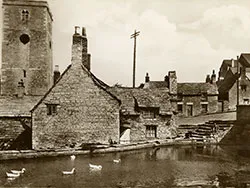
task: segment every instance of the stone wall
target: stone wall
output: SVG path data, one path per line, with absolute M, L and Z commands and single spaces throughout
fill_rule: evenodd
M 218 97 L 215 95 L 208 95 L 207 100 L 208 101 L 202 101 L 202 100 L 201 96 L 183 96 L 183 100 L 177 104 L 183 104 L 183 113 L 179 115 L 186 116 L 188 116 L 187 111 L 187 107 L 188 105 L 192 105 L 193 107 L 193 116 L 195 116 L 200 115 L 202 111 L 201 104 L 203 103 L 207 103 L 208 105 L 208 109 L 207 113 L 213 113 L 217 112 L 218 108 Z
M 12 95 L 18 93 L 16 91 L 18 82 L 23 79 L 26 90 L 26 94 L 31 95 L 43 95 L 50 87 L 52 83 L 52 34 L 52 20 L 51 15 L 48 10 L 47 4 L 43 2 L 14 1 L 4 0 L 3 5 L 3 29 L 2 52 L 2 81 L 1 94 L 6 95 Z M 23 20 L 22 13 L 24 10 L 30 12 L 27 19 Z M 24 35 L 30 39 L 25 43 L 21 42 L 21 36 Z
M 229 110 L 236 110 L 237 98 L 237 85 L 236 82 L 230 90 L 229 93 Z M 244 104 L 244 99 L 247 99 L 250 104 L 250 83 L 248 80 L 247 85 L 246 91 L 241 89 L 239 85 L 239 104 Z
M 161 116 L 157 115 L 156 118 L 152 119 L 146 119 L 141 116 L 143 115 L 137 115 L 133 116 L 129 116 L 123 117 L 127 125 L 128 123 L 131 130 L 130 133 L 130 142 L 137 142 L 155 139 L 164 139 L 176 136 L 175 134 L 176 132 L 174 116 Z M 157 130 L 156 134 L 156 138 L 150 138 L 146 137 L 146 126 L 149 125 L 156 126 L 156 130 Z
M 32 113 L 33 128 L 32 132 L 33 142 L 33 149 L 65 148 L 70 147 L 77 147 L 84 143 L 101 143 L 108 144 L 110 140 L 117 142 L 119 142 L 119 102 L 103 89 L 94 83 L 93 79 L 89 72 L 79 64 L 74 64 L 65 71 L 57 84 L 50 91 L 44 99 Z M 57 113 L 54 115 L 47 115 L 47 111 L 46 104 L 57 104 Z

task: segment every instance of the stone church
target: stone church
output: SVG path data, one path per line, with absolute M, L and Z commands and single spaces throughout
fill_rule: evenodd
M 175 108 L 170 91 L 166 89 L 161 91 L 144 88 L 112 88 L 96 77 L 91 71 L 90 56 L 88 52 L 86 31 L 77 27 L 72 39 L 72 62 L 61 76 L 57 66 L 53 69 L 52 25 L 53 19 L 47 2 L 38 0 L 3 0 L 3 29 L 2 52 L 0 110 L 0 150 L 23 149 L 47 149 L 81 147 L 82 144 L 103 144 L 144 141 L 172 137 L 175 131 Z M 131 109 L 132 113 L 128 113 L 127 109 Z

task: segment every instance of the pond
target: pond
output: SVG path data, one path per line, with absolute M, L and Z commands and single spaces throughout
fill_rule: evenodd
M 75 160 L 71 160 L 69 156 L 61 157 L 2 161 L 0 163 L 0 187 L 68 187 L 114 187 L 116 188 L 129 187 L 215 187 L 219 185 L 221 187 L 246 187 L 250 179 L 250 149 L 241 147 L 217 146 L 184 146 L 174 147 L 166 147 L 146 149 L 119 153 L 96 154 L 88 155 L 77 155 Z M 23 168 L 27 169 L 19 178 L 10 179 L 6 177 L 6 173 L 13 169 L 22 169 Z M 69 171 L 75 166 L 76 172 L 74 175 L 62 175 L 62 171 Z M 89 164 L 102 165 L 102 170 L 94 170 L 89 168 Z M 113 159 L 120 159 L 120 163 L 114 163 Z

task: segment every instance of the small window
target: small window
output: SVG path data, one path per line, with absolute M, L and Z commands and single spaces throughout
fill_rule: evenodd
M 178 104 L 177 107 L 178 113 L 182 114 L 183 112 L 183 105 L 182 104 Z
M 152 110 L 146 109 L 142 111 L 142 117 L 146 119 L 152 119 L 156 118 L 157 112 L 156 110 Z
M 29 43 L 30 39 L 29 35 L 25 34 L 23 34 L 20 36 L 20 40 L 24 45 L 28 43 Z
M 26 77 L 26 70 L 23 70 L 23 75 L 25 79 Z
M 208 111 L 208 104 L 201 104 L 201 113 L 207 113 Z
M 146 137 L 149 138 L 156 138 L 157 136 L 157 126 L 151 125 L 147 125 L 146 128 Z
M 22 10 L 22 16 L 21 17 L 22 21 L 28 21 L 29 19 L 29 11 L 27 10 Z
M 245 104 L 249 104 L 249 99 L 243 99 L 244 103 Z
M 242 91 L 246 91 L 247 89 L 247 85 L 242 85 L 240 86 Z
M 178 93 L 177 95 L 177 99 L 178 101 L 182 101 L 183 99 L 183 94 L 182 93 Z
M 55 104 L 47 104 L 47 115 L 55 115 L 57 112 L 57 105 Z

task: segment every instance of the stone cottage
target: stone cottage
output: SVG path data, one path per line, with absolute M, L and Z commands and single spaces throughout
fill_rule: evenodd
M 151 140 L 164 139 L 174 137 L 176 132 L 175 121 L 175 116 L 171 103 L 169 92 L 170 91 L 166 88 L 159 89 L 139 88 L 117 87 L 113 87 L 108 89 L 117 96 L 121 100 L 120 121 L 120 142 L 122 143 L 137 142 Z
M 218 92 L 216 82 L 216 76 L 214 72 L 213 73 L 211 77 L 213 79 L 207 79 L 206 82 L 188 83 L 178 83 L 177 86 L 177 107 L 178 115 L 181 116 L 194 116 L 218 112 Z
M 54 85 L 45 95 L 32 110 L 32 148 L 37 150 L 41 149 L 58 148 L 77 147 L 83 144 L 93 143 L 98 144 L 98 143 L 107 144 L 110 142 L 119 142 L 119 114 L 120 100 L 106 89 L 106 85 L 92 74 L 90 71 L 90 55 L 87 51 L 87 41 L 85 29 L 82 30 L 82 34 L 80 34 L 77 29 L 73 36 L 72 55 L 72 62 Z
M 249 104 L 250 102 L 250 80 L 249 82 L 250 76 L 250 54 L 244 54 L 243 52 L 239 58 L 235 59 L 228 60 L 224 60 L 220 68 L 218 81 L 217 82 L 219 94 L 219 100 L 223 103 L 223 107 L 224 111 L 232 110 L 236 110 L 237 101 L 237 99 L 239 104 Z M 237 88 L 237 84 L 238 86 L 238 91 Z

